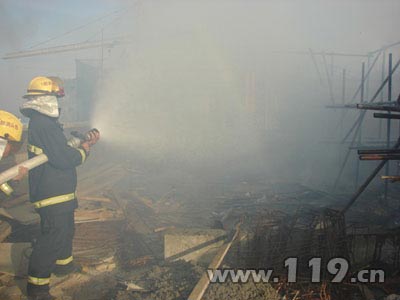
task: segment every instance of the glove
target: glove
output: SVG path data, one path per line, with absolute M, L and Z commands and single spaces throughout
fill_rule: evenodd
M 85 142 L 86 142 L 91 146 L 97 143 L 100 138 L 100 132 L 95 128 L 87 132 L 85 136 Z
M 17 176 L 13 178 L 13 180 L 18 181 L 22 180 L 25 176 L 27 176 L 29 170 L 25 167 L 24 166 L 20 166 L 19 169 L 18 175 Z
M 88 155 L 90 151 L 90 147 L 95 144 L 97 143 L 97 142 L 100 138 L 100 133 L 96 128 L 92 129 L 85 134 L 85 140 L 81 145 L 81 147 L 86 153 Z

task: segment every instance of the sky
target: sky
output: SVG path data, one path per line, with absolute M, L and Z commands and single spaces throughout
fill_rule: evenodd
M 400 9 L 400 2 L 395 0 L 340 0 L 336 1 L 310 0 L 297 1 L 281 0 L 259 0 L 245 1 L 235 0 L 173 1 L 83 0 L 59 1 L 41 0 L 34 1 L 24 0 L 0 0 L 0 56 L 10 52 L 56 46 L 87 41 L 100 40 L 102 31 L 105 38 L 129 35 L 139 24 L 135 24 L 134 19 L 142 15 L 150 16 L 152 11 L 159 13 L 159 7 L 174 7 L 177 17 L 190 24 L 191 20 L 184 20 L 184 14 L 190 17 L 195 15 L 194 10 L 202 11 L 196 21 L 217 37 L 227 35 L 225 47 L 239 49 L 250 56 L 260 56 L 268 51 L 328 51 L 364 53 L 399 40 L 398 30 L 400 23 L 397 13 Z M 101 55 L 99 48 L 89 50 L 11 60 L 0 59 L 0 102 L 4 108 L 17 112 L 17 106 L 11 101 L 19 101 L 30 79 L 38 75 L 55 75 L 64 78 L 73 78 L 75 74 L 75 59 L 99 59 Z M 208 25 L 207 15 L 214 20 L 219 19 L 220 23 L 213 27 Z M 143 35 L 156 29 L 157 19 L 152 28 L 142 28 Z M 348 76 L 358 73 L 358 65 L 352 70 L 348 70 Z M 176 30 L 183 30 L 187 26 L 183 22 L 180 29 L 178 24 Z M 161 17 L 160 22 L 169 22 Z M 344 60 L 343 65 L 350 63 Z
M 1 47 L 1 51 L 16 51 L 29 48 L 39 43 L 63 33 L 74 27 L 84 24 L 93 19 L 121 7 L 119 4 L 111 1 L 96 1 L 92 0 L 80 1 L 75 0 L 69 1 L 52 1 L 42 0 L 36 1 L 18 0 L 14 1 L 10 0 L 3 0 L 0 2 L 1 24 L 1 36 L 3 40 Z
M 0 9 L 0 57 L 9 52 L 43 48 L 67 44 L 83 42 L 89 39 L 95 40 L 100 38 L 99 26 L 113 20 L 105 18 L 102 23 L 95 20 L 124 7 L 120 2 L 86 0 L 88 1 L 55 1 L 41 0 L 37 1 L 19 0 L 0 0 Z M 75 76 L 75 59 L 93 57 L 93 51 L 84 51 L 80 53 L 73 53 L 35 57 L 24 59 L 8 61 L 0 59 L 0 102 L 4 108 L 9 109 L 16 112 L 30 79 L 39 75 L 57 75 L 63 78 L 71 78 Z M 70 30 L 95 21 L 94 23 L 67 34 Z M 16 105 L 9 101 L 18 101 Z

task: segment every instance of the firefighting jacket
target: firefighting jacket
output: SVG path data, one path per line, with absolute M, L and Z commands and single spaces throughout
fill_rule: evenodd
M 77 183 L 77 178 L 76 167 L 84 162 L 86 157 L 85 151 L 80 148 L 73 148 L 68 145 L 61 126 L 58 122 L 57 118 L 50 117 L 33 110 L 29 113 L 28 146 L 28 154 L 30 158 L 43 153 L 48 157 L 48 162 L 29 171 L 29 185 L 30 199 L 36 209 L 41 211 L 55 214 L 67 212 L 74 210 L 77 206 L 77 202 L 75 194 Z

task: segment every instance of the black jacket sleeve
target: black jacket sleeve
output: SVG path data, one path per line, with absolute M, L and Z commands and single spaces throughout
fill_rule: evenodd
M 41 142 L 43 152 L 47 155 L 49 164 L 56 168 L 61 169 L 69 169 L 74 168 L 84 162 L 86 158 L 86 154 L 84 150 L 79 148 L 73 148 L 69 146 L 61 128 L 55 123 L 54 125 L 45 127 L 39 132 L 40 136 L 39 138 Z

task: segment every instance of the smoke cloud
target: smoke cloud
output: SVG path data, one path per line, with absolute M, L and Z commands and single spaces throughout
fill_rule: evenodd
M 273 176 L 299 177 L 308 182 L 318 182 L 321 176 L 331 182 L 335 172 L 325 172 L 337 167 L 338 147 L 320 142 L 341 138 L 338 122 L 345 128 L 354 121 L 354 114 L 348 113 L 349 119 L 341 121 L 338 113 L 326 109 L 325 104 L 342 103 L 342 68 L 347 67 L 347 86 L 349 95 L 357 85 L 361 61 L 367 58 L 315 56 L 313 61 L 311 52 L 331 52 L 366 53 L 396 38 L 392 27 L 368 29 L 374 14 L 387 18 L 394 25 L 397 21 L 389 19 L 393 11 L 377 9 L 373 1 L 328 2 L 324 1 L 169 1 L 149 1 L 140 5 L 119 27 L 129 29 L 129 41 L 121 52 L 114 52 L 107 62 L 108 68 L 104 69 L 94 121 L 108 142 L 122 147 L 149 161 L 174 161 L 178 164 L 198 167 L 226 165 L 238 167 L 235 171 L 262 170 Z M 391 1 L 387 1 L 387 7 L 398 5 Z

